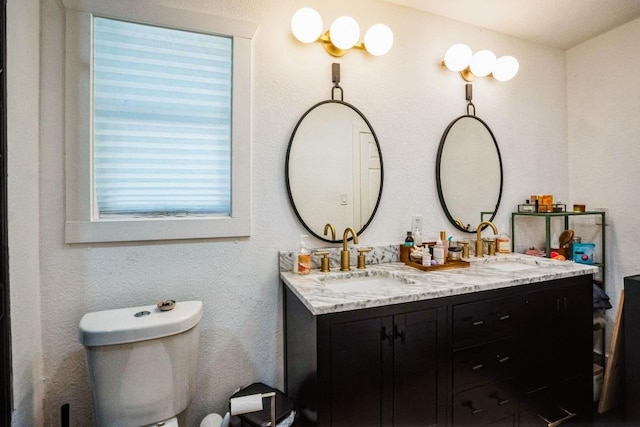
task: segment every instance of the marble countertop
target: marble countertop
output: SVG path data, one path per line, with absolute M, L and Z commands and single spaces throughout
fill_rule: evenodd
M 598 267 L 566 261 L 560 261 L 518 254 L 510 254 L 479 258 L 469 258 L 470 266 L 465 268 L 431 271 L 422 271 L 399 262 L 389 262 L 370 265 L 364 270 L 353 269 L 347 273 L 335 269 L 327 273 L 322 273 L 316 269 L 307 275 L 299 275 L 289 271 L 281 271 L 280 276 L 285 285 L 298 297 L 312 314 L 317 315 L 375 307 L 438 298 L 475 292 L 516 286 L 551 280 L 597 273 Z M 332 283 L 361 280 L 370 281 L 386 278 L 385 283 L 376 289 L 358 289 L 342 291 L 332 289 Z M 515 266 L 514 271 L 509 271 L 511 266 Z M 521 265 L 528 264 L 531 268 Z M 500 270 L 500 263 L 504 264 Z

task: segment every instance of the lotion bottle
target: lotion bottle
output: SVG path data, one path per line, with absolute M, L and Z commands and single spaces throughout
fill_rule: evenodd
M 443 244 L 441 240 L 438 240 L 436 244 L 433 248 L 433 257 L 439 266 L 440 265 L 445 263 L 445 250 Z
M 300 241 L 298 251 L 296 255 L 296 263 L 295 272 L 302 275 L 309 274 L 311 269 L 311 255 L 309 251 L 306 247 L 306 243 L 305 240 L 307 236 L 305 235 L 300 235 Z

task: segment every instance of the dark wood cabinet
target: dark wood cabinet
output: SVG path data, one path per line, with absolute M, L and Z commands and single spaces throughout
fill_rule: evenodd
M 433 309 L 331 325 L 331 389 L 330 393 L 332 425 L 337 426 L 372 425 L 421 426 L 437 425 L 437 310 Z
M 515 426 L 543 425 L 562 419 L 569 422 L 590 421 L 592 400 L 591 365 L 591 275 L 424 301 L 313 316 L 289 289 L 285 287 L 285 386 L 288 394 L 297 405 L 300 414 L 299 425 L 340 426 L 433 426 L 466 425 Z
M 592 355 L 592 292 L 587 292 L 573 280 L 563 285 L 558 285 L 550 289 L 528 293 L 523 299 L 521 318 L 521 336 L 518 347 L 520 354 L 521 371 L 520 376 L 521 392 L 524 397 L 522 404 L 524 411 L 538 414 L 538 421 L 544 419 L 552 422 L 562 419 L 568 420 L 574 417 L 583 422 L 591 418 L 592 406 L 592 380 L 590 372 L 592 360 L 584 355 Z

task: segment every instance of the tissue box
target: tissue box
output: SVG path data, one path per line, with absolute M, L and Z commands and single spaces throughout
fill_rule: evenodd
M 577 263 L 588 264 L 594 264 L 595 262 L 594 256 L 595 248 L 595 243 L 574 243 L 572 246 L 572 260 Z

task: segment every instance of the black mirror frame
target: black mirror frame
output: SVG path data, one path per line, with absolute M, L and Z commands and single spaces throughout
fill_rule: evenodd
M 477 230 L 468 230 L 460 226 L 453 217 L 447 206 L 442 189 L 441 176 L 441 159 L 446 139 L 451 128 L 460 120 L 464 118 L 472 118 L 478 120 L 488 131 L 493 141 L 497 153 L 500 170 L 500 185 L 498 197 L 493 213 L 489 221 L 493 221 L 497 213 L 501 200 L 504 182 L 503 167 L 500 150 L 495 137 L 493 133 L 485 121 L 473 115 L 467 114 L 454 119 L 446 128 L 440 141 L 437 153 L 436 162 L 436 181 L 439 200 L 447 218 L 454 227 L 461 231 L 469 233 L 476 233 Z
M 367 228 L 375 216 L 381 200 L 384 180 L 384 172 L 382 152 L 376 133 L 368 120 L 361 111 L 354 106 L 344 101 L 331 99 L 319 102 L 307 110 L 301 117 L 297 123 L 291 135 L 286 153 L 285 168 L 285 178 L 288 197 L 290 205 L 299 221 L 310 234 L 323 241 L 330 243 L 344 243 L 342 238 L 334 240 L 325 237 L 315 232 L 309 227 L 301 216 L 297 208 L 291 191 L 289 171 L 289 163 L 291 150 L 295 136 L 299 127 L 309 113 L 319 106 L 330 103 L 340 104 L 352 109 L 362 118 L 370 130 L 375 141 L 380 157 L 380 186 L 378 195 L 375 206 L 368 220 L 356 234 L 359 235 Z M 351 236 L 348 240 L 352 240 Z

